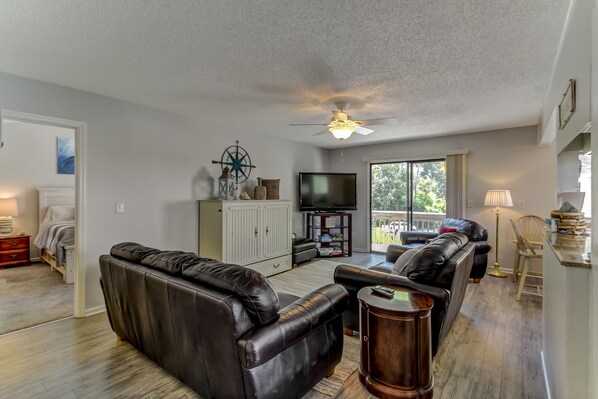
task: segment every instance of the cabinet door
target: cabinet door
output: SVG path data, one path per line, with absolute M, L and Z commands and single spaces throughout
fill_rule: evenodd
M 260 205 L 231 205 L 223 209 L 224 236 L 223 249 L 223 261 L 243 265 L 260 260 L 259 229 Z
M 285 202 L 283 203 L 274 203 L 264 205 L 263 212 L 263 252 L 264 258 L 270 258 L 285 255 L 291 253 L 291 212 L 290 203 Z

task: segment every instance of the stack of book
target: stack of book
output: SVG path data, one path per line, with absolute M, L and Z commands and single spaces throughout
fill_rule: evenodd
M 586 225 L 584 215 L 582 212 L 567 212 L 551 211 L 551 218 L 557 220 L 557 230 L 561 233 L 570 234 L 581 235 L 585 234 L 586 230 Z

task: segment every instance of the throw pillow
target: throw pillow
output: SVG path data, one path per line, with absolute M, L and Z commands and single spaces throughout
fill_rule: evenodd
M 457 228 L 453 228 L 442 226 L 439 230 L 439 235 L 445 234 L 446 233 L 450 233 L 457 232 Z

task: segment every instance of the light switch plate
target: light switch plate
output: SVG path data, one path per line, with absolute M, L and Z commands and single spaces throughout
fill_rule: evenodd
M 467 207 L 469 208 L 473 207 L 473 200 L 467 200 Z
M 518 200 L 518 208 L 524 208 L 525 206 L 525 200 Z
M 123 202 L 116 202 L 115 205 L 115 213 L 120 214 L 126 213 L 125 212 L 125 203 Z

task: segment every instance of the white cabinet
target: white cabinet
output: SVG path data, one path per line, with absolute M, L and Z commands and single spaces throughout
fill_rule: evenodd
M 254 269 L 267 276 L 291 269 L 291 202 L 283 200 L 251 201 L 234 201 L 206 200 L 199 202 L 199 256 L 217 259 L 223 262 L 243 265 Z

